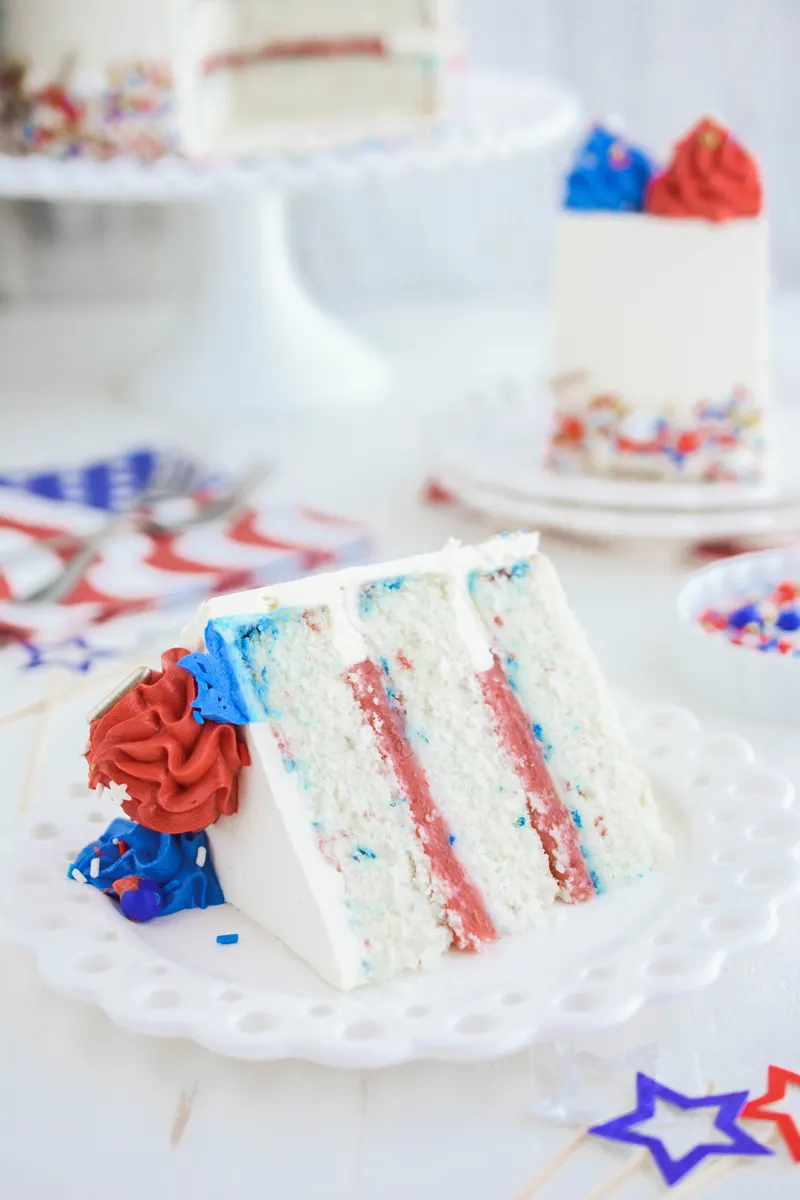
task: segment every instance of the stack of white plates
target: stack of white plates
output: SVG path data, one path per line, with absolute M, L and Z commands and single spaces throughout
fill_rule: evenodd
M 773 427 L 779 456 L 773 478 L 763 485 L 665 483 L 572 477 L 549 471 L 543 465 L 551 404 L 543 386 L 511 382 L 465 400 L 451 417 L 435 458 L 433 478 L 442 489 L 463 505 L 504 526 L 549 528 L 581 537 L 702 542 L 746 539 L 768 543 L 789 540 L 800 534 L 800 472 L 797 468 L 797 452 L 800 448 L 800 405 L 778 409 Z

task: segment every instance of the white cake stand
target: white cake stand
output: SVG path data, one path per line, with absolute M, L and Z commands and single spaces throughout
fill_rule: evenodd
M 299 188 L 418 170 L 477 164 L 543 150 L 570 132 L 577 118 L 577 105 L 565 90 L 544 81 L 474 72 L 455 81 L 450 114 L 425 133 L 345 147 L 328 145 L 294 154 L 277 154 L 251 162 L 201 166 L 170 158 L 148 165 L 126 160 L 98 163 L 82 160 L 57 161 L 37 156 L 24 159 L 0 156 L 0 196 L 68 201 L 201 203 L 204 279 L 191 296 L 172 341 L 155 364 L 126 382 L 128 397 L 161 410 L 209 414 L 223 407 L 244 412 L 346 401 L 368 401 L 380 396 L 387 372 L 379 356 L 316 304 L 295 274 L 286 231 L 286 198 Z

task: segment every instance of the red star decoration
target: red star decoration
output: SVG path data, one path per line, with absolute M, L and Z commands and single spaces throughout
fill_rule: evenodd
M 741 1111 L 740 1118 L 751 1120 L 770 1121 L 776 1124 L 795 1163 L 800 1162 L 800 1132 L 792 1116 L 788 1112 L 766 1111 L 768 1105 L 785 1098 L 788 1085 L 800 1086 L 800 1075 L 771 1064 L 768 1069 L 768 1088 L 764 1095 L 749 1101 Z

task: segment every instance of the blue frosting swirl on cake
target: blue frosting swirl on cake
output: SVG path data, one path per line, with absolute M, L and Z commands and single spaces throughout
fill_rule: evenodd
M 598 125 L 591 129 L 586 140 L 579 151 L 574 164 L 566 179 L 565 209 L 596 211 L 638 212 L 643 210 L 649 182 L 657 168 L 643 150 L 632 145 L 616 134 Z
M 225 640 L 210 621 L 206 627 L 204 636 L 207 652 L 193 653 L 179 659 L 178 664 L 196 679 L 198 695 L 192 706 L 195 718 L 201 724 L 205 721 L 243 725 L 249 722 L 246 704 L 243 697 L 233 668 L 227 657 Z
M 119 817 L 111 822 L 105 832 L 81 851 L 69 868 L 68 875 L 74 879 L 83 879 L 100 890 L 115 896 L 114 884 L 122 880 L 136 878 L 149 880 L 160 889 L 163 901 L 158 915 L 168 915 L 186 909 L 203 908 L 224 903 L 225 899 L 210 857 L 208 839 L 204 832 L 173 835 L 160 833 Z M 93 859 L 99 859 L 97 874 L 92 874 Z

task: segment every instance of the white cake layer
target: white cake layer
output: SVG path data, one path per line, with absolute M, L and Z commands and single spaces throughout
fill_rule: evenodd
M 365 122 L 367 131 L 377 131 L 381 121 L 413 117 L 419 119 L 435 114 L 441 103 L 441 80 L 439 72 L 424 60 L 409 58 L 334 57 L 257 63 L 231 71 L 222 70 L 194 82 L 192 106 L 186 111 L 190 122 L 189 144 L 192 152 L 203 154 L 222 147 L 234 153 L 254 150 L 284 136 L 288 127 L 308 123 L 320 132 L 344 121 Z
M 663 832 L 649 783 L 635 760 L 597 662 L 569 605 L 553 566 L 542 554 L 522 561 L 514 572 L 474 573 L 470 587 L 476 606 L 505 656 L 511 657 L 508 676 L 543 748 L 550 777 L 562 802 L 573 813 L 586 863 L 601 889 L 628 882 L 647 872 L 668 853 L 669 840 Z
M 453 26 L 451 0 L 307 0 L 182 0 L 188 21 L 192 22 L 194 50 L 199 53 L 313 39 L 383 36 L 390 38 L 414 31 L 436 32 Z
M 736 386 L 748 389 L 758 401 L 765 402 L 767 258 L 767 227 L 764 218 L 734 220 L 718 224 L 698 219 L 665 219 L 646 214 L 562 212 L 558 219 L 554 288 L 555 320 L 554 375 L 559 376 L 585 371 L 588 394 L 614 393 L 630 406 L 660 410 L 669 405 L 688 412 L 700 400 L 726 400 Z
M 387 674 L 390 690 L 404 714 L 407 739 L 428 779 L 436 805 L 449 827 L 455 854 L 480 891 L 497 933 L 505 934 L 522 931 L 540 923 L 544 908 L 553 902 L 557 889 L 538 835 L 531 827 L 525 791 L 508 756 L 499 744 L 492 715 L 484 699 L 470 650 L 454 621 L 453 582 L 447 574 L 414 574 L 366 586 L 359 598 L 360 619 L 370 656 Z
M 333 640 L 328 610 L 282 610 L 247 638 L 246 659 L 236 656 L 240 670 L 247 673 L 267 722 L 249 726 L 259 755 L 270 738 L 270 764 L 285 776 L 291 790 L 274 794 L 284 816 L 291 813 L 295 844 L 303 844 L 306 872 L 317 882 L 318 926 L 337 927 L 336 965 L 320 972 L 342 989 L 391 977 L 405 970 L 419 968 L 439 956 L 450 945 L 450 936 L 410 814 L 393 776 L 381 758 L 373 736 L 347 682 L 348 661 Z M 226 899 L 263 924 L 262 906 L 271 889 L 263 887 L 258 809 L 268 814 L 273 805 L 256 799 L 252 787 L 240 813 L 209 830 L 216 868 Z M 279 935 L 294 950 L 315 962 L 316 951 L 299 940 L 294 922 Z M 243 815 L 251 820 L 246 845 L 238 827 Z M 282 907 L 291 909 L 296 900 L 284 893 Z
M 3 0 L 1 37 L 3 50 L 8 57 L 21 59 L 30 65 L 29 86 L 36 87 L 60 79 L 64 80 L 67 69 L 71 83 L 82 91 L 84 82 L 89 91 L 100 88 L 106 67 L 139 61 L 170 63 L 178 34 L 176 24 L 179 0 Z

